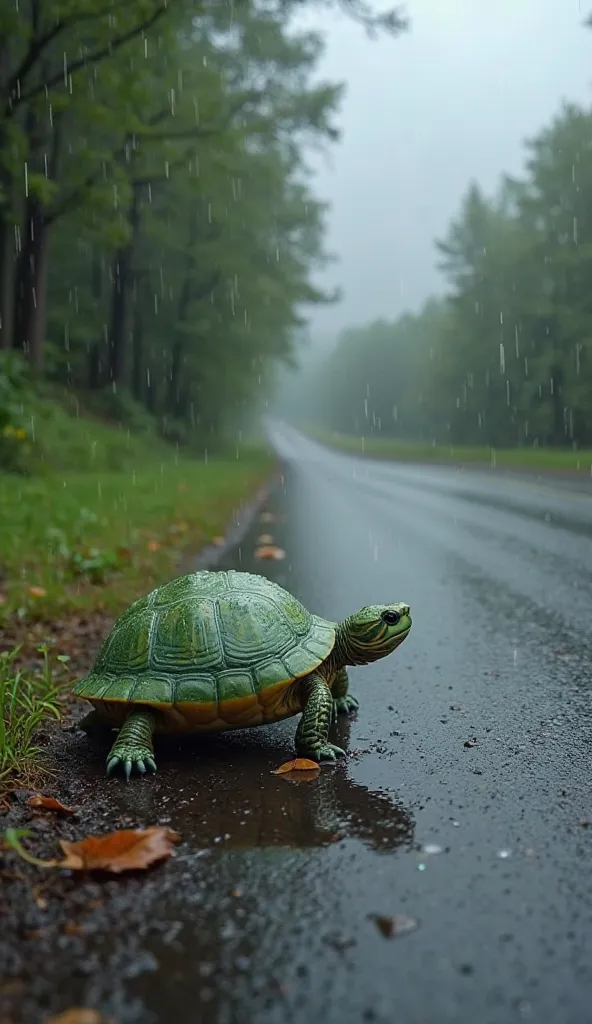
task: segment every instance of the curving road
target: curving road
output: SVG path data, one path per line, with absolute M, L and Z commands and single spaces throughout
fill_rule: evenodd
M 101 776 L 104 753 L 80 742 L 77 755 L 110 814 L 127 815 L 130 823 L 167 821 L 185 837 L 177 858 L 155 876 L 118 890 L 106 910 L 99 945 L 72 955 L 64 984 L 73 985 L 72 996 L 117 1014 L 120 1021 L 220 1024 L 466 1024 L 588 1024 L 592 1019 L 592 489 L 585 483 L 373 462 L 330 452 L 276 423 L 271 434 L 284 463 L 283 485 L 269 503 L 276 521 L 254 524 L 235 556 L 243 568 L 265 569 L 319 614 L 340 619 L 366 602 L 408 600 L 415 621 L 410 636 L 392 658 L 351 672 L 352 689 L 362 701 L 357 719 L 339 726 L 335 736 L 350 751 L 346 765 L 324 769 L 317 781 L 295 783 L 269 773 L 290 755 L 295 722 L 179 748 L 161 748 L 156 778 L 106 787 Z M 269 531 L 288 554 L 284 562 L 254 563 L 255 537 Z M 371 915 L 414 918 L 417 929 L 388 939 Z M 96 969 L 79 973 L 76 957 L 95 958 Z

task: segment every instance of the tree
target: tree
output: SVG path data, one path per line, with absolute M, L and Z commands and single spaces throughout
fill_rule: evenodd
M 592 444 L 592 300 L 589 284 L 592 274 L 592 111 L 572 104 L 564 105 L 550 124 L 526 144 L 527 158 L 524 181 L 503 177 L 495 197 L 485 197 L 477 183 L 471 183 L 444 239 L 435 243 L 448 287 L 446 300 L 429 302 L 417 315 L 403 315 L 395 323 L 379 322 L 344 332 L 317 377 L 330 396 L 322 407 L 325 427 L 355 434 L 376 433 L 459 444 L 483 444 L 493 447 L 533 444 L 584 446 Z

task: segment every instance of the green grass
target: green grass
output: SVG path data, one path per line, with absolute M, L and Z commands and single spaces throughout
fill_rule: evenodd
M 18 650 L 0 654 L 0 760 L 0 794 L 16 783 L 31 782 L 40 772 L 40 757 L 42 749 L 36 740 L 37 731 L 44 720 L 51 718 L 58 719 L 60 715 L 59 697 L 62 688 L 56 679 L 54 660 L 60 665 L 69 659 L 58 656 L 50 661 L 47 646 L 39 649 L 43 656 L 42 669 L 25 673 L 14 665 Z
M 193 456 L 186 448 L 181 452 L 154 434 L 154 423 L 147 417 L 140 434 L 81 414 L 87 402 L 75 395 L 60 395 L 60 401 L 31 394 L 22 421 L 24 437 L 12 438 L 10 443 L 23 446 L 21 463 L 26 473 L 0 472 L 0 623 L 16 616 L 19 620 L 54 619 L 74 610 L 119 612 L 138 595 L 177 572 L 182 551 L 197 551 L 214 536 L 223 534 L 235 508 L 249 497 L 268 476 L 274 461 L 265 447 L 244 444 L 219 450 L 216 457 L 204 450 Z
M 3 577 L 0 587 L 0 619 L 12 616 L 54 618 L 72 609 L 117 611 L 158 582 L 175 574 L 182 550 L 196 551 L 215 536 L 223 534 L 235 508 L 246 499 L 268 478 L 273 463 L 268 451 L 256 449 L 242 449 L 238 458 L 201 461 L 178 456 L 169 448 L 162 459 L 156 450 L 151 464 L 145 454 L 138 467 L 124 472 L 65 473 L 29 478 L 0 475 L 0 530 Z
M 592 472 L 592 450 L 581 450 L 535 447 L 495 449 L 486 446 L 438 445 L 379 437 L 362 438 L 309 428 L 309 436 L 330 447 L 346 452 L 364 455 L 368 457 L 396 461 L 483 465 L 492 465 L 500 467 L 547 470 L 551 471 Z
M 30 475 L 43 475 L 58 472 L 101 472 L 130 470 L 159 458 L 170 459 L 175 450 L 155 434 L 155 425 L 147 416 L 147 430 L 139 433 L 84 415 L 85 401 L 77 395 L 60 395 L 60 402 L 47 397 L 29 396 L 21 419 L 27 434 L 21 445 L 26 449 L 23 464 Z

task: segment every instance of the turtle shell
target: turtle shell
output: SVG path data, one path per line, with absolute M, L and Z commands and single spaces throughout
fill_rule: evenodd
M 200 571 L 174 579 L 132 604 L 116 622 L 103 644 L 91 670 L 75 687 L 72 693 L 91 702 L 103 718 L 114 725 L 122 723 L 133 704 L 159 708 L 157 731 L 211 731 L 262 724 L 297 713 L 301 708 L 288 694 L 292 682 L 314 670 L 330 653 L 335 643 L 335 625 L 310 613 L 298 600 L 278 585 L 259 575 L 233 571 Z

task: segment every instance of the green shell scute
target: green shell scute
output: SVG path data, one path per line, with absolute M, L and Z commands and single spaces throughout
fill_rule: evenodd
M 335 639 L 334 624 L 311 614 L 294 596 L 264 577 L 232 570 L 196 572 L 173 580 L 131 605 L 115 624 L 100 651 L 91 672 L 74 687 L 74 694 L 95 699 L 161 703 L 212 702 L 242 697 L 311 672 L 332 650 Z

